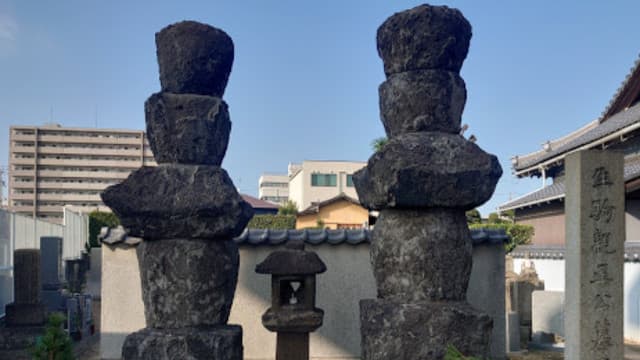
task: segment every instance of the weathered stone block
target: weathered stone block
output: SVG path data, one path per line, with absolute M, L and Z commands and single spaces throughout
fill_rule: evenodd
M 137 247 L 147 328 L 171 329 L 194 326 L 208 326 L 225 324 L 228 319 L 235 291 L 239 261 L 237 245 L 231 240 L 214 242 L 205 240 L 166 239 L 158 241 L 143 242 Z
M 227 148 L 231 127 L 227 104 L 221 98 L 190 94 L 186 95 L 166 93 L 158 93 L 151 96 L 145 103 L 145 110 L 148 139 L 155 158 L 158 163 L 204 164 L 217 166 L 221 164 Z
M 18 304 L 39 304 L 41 301 L 41 274 L 40 270 L 41 266 L 41 254 L 39 249 L 19 249 L 14 251 L 14 302 Z
M 44 325 L 45 321 L 45 306 L 42 304 L 11 303 L 5 306 L 5 321 L 8 327 L 23 326 L 33 326 Z
M 207 359 L 242 360 L 243 356 L 242 337 L 242 330 L 240 326 L 234 325 L 227 326 L 174 329 L 170 330 L 144 329 L 127 336 L 122 351 L 122 359 L 127 360 L 170 360 L 181 359 L 202 360 Z
M 362 344 L 362 359 L 367 360 L 378 360 L 401 359 L 424 360 L 443 359 L 448 345 L 453 345 L 465 355 L 489 358 L 489 336 L 491 332 L 492 321 L 489 316 L 477 312 L 464 302 L 426 302 L 404 303 L 396 301 L 376 299 L 368 299 L 360 301 Z
M 371 253 L 372 265 L 378 291 L 378 298 L 409 302 L 429 300 L 465 300 L 466 293 L 472 262 L 472 247 L 468 227 L 465 221 L 464 210 L 435 208 L 423 210 L 382 210 L 372 234 Z
M 107 188 L 101 195 L 104 202 L 115 212 L 130 235 L 148 240 L 173 238 L 198 239 L 220 239 L 225 240 L 239 235 L 253 215 L 253 210 L 250 205 L 243 201 L 225 170 L 214 166 L 170 164 L 156 167 L 143 167 L 131 173 L 127 179 L 121 183 Z
M 230 74 L 234 57 L 234 47 L 232 39 L 223 31 L 211 26 L 192 21 L 183 21 L 166 27 L 156 34 L 157 53 L 162 91 L 176 93 L 187 93 L 222 97 Z
M 459 72 L 463 62 L 467 55 L 471 34 L 471 26 L 459 10 L 441 6 L 422 5 L 412 9 L 397 13 L 387 19 L 379 28 L 377 34 L 377 42 L 378 52 L 384 63 L 384 71 L 388 75 L 406 71 L 429 69 L 440 69 Z
M 408 132 L 431 131 L 438 131 L 456 134 L 460 132 L 461 117 L 466 100 L 466 90 L 464 81 L 457 73 L 440 70 L 422 70 L 398 73 L 389 76 L 387 80 L 380 85 L 379 90 L 381 118 L 387 135 L 391 137 Z
M 400 208 L 452 207 L 468 210 L 478 206 L 489 200 L 502 173 L 502 169 L 496 157 L 486 153 L 475 144 L 458 135 L 436 132 L 402 134 L 391 139 L 386 145 L 369 159 L 367 167 L 356 172 L 353 177 L 360 202 L 369 209 Z

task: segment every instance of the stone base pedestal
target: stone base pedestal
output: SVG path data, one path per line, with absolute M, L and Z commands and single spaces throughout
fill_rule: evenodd
M 367 360 L 420 360 L 443 359 L 448 345 L 452 345 L 465 355 L 489 358 L 489 340 L 493 323 L 489 316 L 478 312 L 465 302 L 427 302 L 403 303 L 398 301 L 378 299 L 365 299 L 360 302 L 362 345 L 362 359 Z
M 13 359 L 4 351 L 19 350 L 23 350 L 31 348 L 35 343 L 37 337 L 42 336 L 45 332 L 45 328 L 42 326 L 26 326 L 22 327 L 6 327 L 4 328 L 0 327 L 0 359 Z
M 242 337 L 242 328 L 237 325 L 225 325 L 213 327 L 170 329 L 144 329 L 128 335 L 122 349 L 122 360 L 165 360 L 190 359 L 197 360 L 201 359 L 222 360 L 242 360 L 243 356 Z
M 12 303 L 5 306 L 5 322 L 8 327 L 25 326 L 35 326 L 44 325 L 45 321 L 45 306 L 42 304 L 22 304 Z

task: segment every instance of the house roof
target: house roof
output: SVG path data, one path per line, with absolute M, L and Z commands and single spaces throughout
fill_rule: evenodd
M 543 144 L 543 149 L 527 154 L 513 157 L 513 168 L 517 176 L 529 176 L 539 172 L 539 166 L 550 166 L 561 163 L 567 153 L 578 150 L 598 146 L 617 139 L 636 130 L 640 127 L 640 104 L 636 104 L 640 98 L 640 59 L 638 59 L 612 98 L 599 119 L 590 122 L 581 128 L 553 141 L 548 141 Z
M 369 243 L 371 238 L 371 232 L 366 229 L 312 229 L 290 230 L 260 229 L 246 229 L 243 233 L 234 239 L 237 244 L 242 245 L 265 246 L 282 245 L 291 240 L 304 242 L 311 245 L 318 245 L 325 244 L 336 245 L 343 244 L 356 245 L 364 243 Z M 485 244 L 503 243 L 508 240 L 508 236 L 503 229 L 470 229 L 471 238 L 474 245 Z
M 563 199 L 565 196 L 565 187 L 563 182 L 557 181 L 550 185 L 517 198 L 499 206 L 499 210 L 503 211 L 520 208 L 545 202 Z M 640 177 L 640 158 L 634 158 L 633 160 L 629 160 L 625 163 L 624 174 L 625 183 Z
M 540 165 L 550 160 L 551 163 L 561 160 L 570 152 L 587 148 L 592 148 L 602 144 L 607 141 L 609 136 L 615 133 L 616 137 L 628 134 L 640 128 L 640 103 L 631 107 L 614 115 L 606 121 L 597 123 L 593 122 L 573 133 L 566 136 L 567 141 L 560 143 L 554 148 L 551 142 L 551 149 L 547 151 L 544 150 L 514 158 L 514 169 L 517 175 L 525 175 L 532 170 L 537 170 L 532 168 Z
M 283 245 L 289 241 L 302 241 L 307 244 L 314 245 L 320 245 L 324 244 L 333 245 L 345 244 L 352 245 L 356 245 L 370 242 L 371 234 L 369 230 L 365 229 L 308 229 L 294 230 L 258 229 L 245 229 L 241 235 L 233 239 L 236 244 L 248 246 L 270 246 Z M 126 232 L 122 227 L 110 229 L 103 226 L 98 237 L 100 241 L 109 245 L 136 246 L 142 239 L 128 236 Z M 470 229 L 471 238 L 474 245 L 503 243 L 508 240 L 508 236 L 503 229 Z
M 358 200 L 349 196 L 344 193 L 340 193 L 339 195 L 323 201 L 315 203 L 313 203 L 308 207 L 297 214 L 298 215 L 310 215 L 319 213 L 321 207 L 322 207 L 341 201 L 346 201 L 357 205 L 361 205 Z
M 241 196 L 245 202 L 249 203 L 254 209 L 276 209 L 276 211 L 279 207 L 278 205 L 264 200 L 262 200 L 246 194 L 241 194 Z

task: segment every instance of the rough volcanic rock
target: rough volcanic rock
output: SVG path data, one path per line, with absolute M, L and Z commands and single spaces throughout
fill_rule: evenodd
M 388 75 L 406 71 L 426 69 L 440 69 L 459 72 L 463 62 L 467 55 L 471 34 L 471 26 L 459 10 L 441 6 L 421 5 L 412 9 L 397 13 L 387 19 L 379 28 L 377 34 L 377 42 L 378 52 L 384 63 L 384 71 Z
M 141 237 L 147 240 L 178 238 L 220 239 L 225 240 L 239 235 L 253 215 L 253 208 L 241 198 L 225 170 L 215 166 L 168 164 L 155 167 L 143 167 L 131 173 L 127 179 L 121 183 L 107 188 L 101 195 L 103 202 L 114 211 L 130 236 Z
M 157 55 L 159 66 L 161 87 L 164 92 L 207 95 L 222 97 L 230 74 L 234 57 L 234 47 L 232 39 L 223 31 L 208 25 L 192 21 L 183 21 L 166 27 L 156 34 Z
M 448 345 L 453 345 L 466 356 L 476 356 L 483 359 L 489 358 L 489 338 L 492 327 L 492 319 L 487 315 L 479 313 L 463 302 L 427 302 L 405 303 L 396 301 L 377 299 L 367 299 L 360 302 L 362 345 L 362 358 L 368 360 L 408 359 L 417 360 L 426 360 L 443 359 Z
M 459 75 L 453 72 L 440 70 L 422 70 L 399 73 L 389 76 L 387 80 L 380 85 L 379 90 L 381 118 L 387 135 L 391 137 L 407 132 L 438 131 L 456 134 L 460 132 L 461 117 L 466 100 L 466 92 L 465 83 Z
M 391 138 L 381 151 L 376 152 L 369 160 L 367 166 L 354 174 L 353 179 L 361 204 L 368 209 L 399 208 L 450 207 L 471 209 L 484 203 L 491 197 L 502 171 L 497 158 L 486 153 L 475 144 L 458 135 L 436 132 L 408 133 Z
M 382 210 L 372 234 L 371 257 L 378 293 L 378 298 L 412 302 L 428 300 L 456 300 L 461 301 L 465 299 L 472 263 L 472 246 L 464 210 L 435 208 L 424 210 Z
M 186 94 L 157 93 L 151 96 L 145 103 L 145 111 L 148 139 L 155 158 L 158 163 L 172 163 L 220 165 L 226 152 L 231 128 L 231 124 L 227 104 L 221 99 L 216 97 Z
M 286 305 L 276 310 L 270 308 L 262 315 L 262 324 L 269 330 L 275 332 L 279 331 L 288 332 L 312 332 L 322 326 L 324 311 L 321 309 L 315 308 L 311 310 L 302 308 L 295 306 L 288 306 Z
M 163 330 L 146 328 L 128 335 L 122 349 L 122 356 L 124 360 L 164 360 L 187 359 L 199 360 L 209 359 L 242 360 L 243 356 L 242 345 L 242 330 L 240 326 L 234 325 L 225 326 Z
M 162 329 L 172 329 L 193 326 L 208 326 L 225 324 L 228 319 L 236 287 L 239 258 L 237 245 L 230 239 L 226 241 L 212 241 L 193 239 L 186 241 L 182 239 L 164 239 L 160 241 L 144 241 L 137 247 L 142 287 L 142 291 L 147 327 Z

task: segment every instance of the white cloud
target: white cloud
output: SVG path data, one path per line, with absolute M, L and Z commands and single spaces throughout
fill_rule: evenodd
M 0 40 L 9 41 L 15 41 L 17 35 L 18 29 L 17 23 L 12 17 L 5 13 L 0 13 Z

